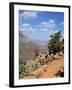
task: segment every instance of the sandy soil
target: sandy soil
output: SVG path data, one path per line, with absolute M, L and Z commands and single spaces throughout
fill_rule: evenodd
M 55 75 L 60 68 L 63 67 L 64 67 L 64 60 L 57 60 L 55 61 L 54 61 L 47 66 L 46 71 L 47 72 L 42 73 L 40 77 L 41 78 L 56 77 Z
M 48 65 L 44 65 L 39 68 L 39 69 L 32 72 L 31 73 L 32 76 L 28 76 L 23 79 L 27 79 L 40 78 L 52 78 L 57 77 L 55 75 L 60 68 L 63 67 L 64 67 L 64 59 L 62 58 L 57 60 L 56 60 L 48 63 Z

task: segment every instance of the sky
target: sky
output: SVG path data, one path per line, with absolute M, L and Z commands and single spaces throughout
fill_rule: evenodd
M 31 11 L 23 10 L 19 10 L 19 30 L 26 36 L 31 40 L 35 40 L 48 41 L 50 37 L 50 35 L 51 35 L 56 32 L 61 31 L 63 37 L 64 35 L 64 13 L 62 12 L 50 12 L 46 11 L 48 12 L 42 11 Z

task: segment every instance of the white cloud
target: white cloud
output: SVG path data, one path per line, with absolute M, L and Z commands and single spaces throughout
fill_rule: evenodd
M 37 26 L 41 29 L 39 30 L 46 31 L 55 30 L 57 26 L 56 22 L 52 19 L 49 20 L 45 22 L 42 22 Z
M 49 31 L 49 29 L 43 28 L 40 29 L 40 30 L 45 32 Z
M 38 29 L 34 28 L 32 28 L 30 24 L 26 23 L 25 23 L 21 25 L 20 26 L 20 31 L 23 31 L 34 32 Z
M 23 31 L 30 31 L 32 29 L 30 25 L 26 23 L 25 23 L 21 25 L 20 26 L 20 30 Z
M 54 20 L 51 19 L 46 22 L 43 22 L 41 23 L 42 27 L 47 29 L 51 29 L 55 28 L 56 24 Z
M 64 22 L 61 22 L 60 25 L 64 25 Z
M 23 31 L 36 32 L 40 31 L 47 32 L 49 31 L 50 33 L 50 31 L 55 32 L 56 27 L 57 25 L 54 20 L 51 19 L 46 22 L 42 22 L 38 25 L 34 27 L 33 28 L 30 24 L 26 23 L 20 25 L 20 30 Z
M 25 19 L 34 19 L 38 17 L 37 12 L 31 11 L 23 11 L 25 12 L 21 13 L 20 17 L 23 17 Z

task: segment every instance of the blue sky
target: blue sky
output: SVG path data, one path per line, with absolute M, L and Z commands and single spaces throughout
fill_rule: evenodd
M 45 41 L 43 40 L 48 41 L 49 40 L 49 36 L 54 33 L 60 31 L 61 31 L 63 37 L 64 33 L 64 13 L 62 12 L 52 12 L 38 11 L 31 11 L 19 10 L 19 30 L 26 36 L 31 40 L 33 39 L 34 40 L 41 40 Z

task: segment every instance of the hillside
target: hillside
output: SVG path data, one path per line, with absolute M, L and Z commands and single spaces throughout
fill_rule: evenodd
M 19 54 L 20 58 L 19 56 L 20 60 L 30 60 L 34 58 L 34 50 L 38 49 L 38 45 L 35 43 L 31 41 L 29 41 L 29 39 L 20 32 L 19 35 Z
M 20 32 L 19 35 L 19 78 L 22 79 L 26 79 L 41 78 L 49 78 L 60 77 L 64 77 L 64 55 L 63 50 L 62 50 L 58 52 L 54 55 L 52 56 L 48 54 L 48 47 L 45 45 L 38 44 L 41 42 L 39 42 L 33 41 L 29 39 L 29 38 L 25 36 Z M 53 48 L 52 50 L 54 50 Z
M 31 71 L 31 76 L 28 76 L 23 79 L 28 79 L 41 78 L 53 78 L 58 76 L 55 75 L 58 71 L 59 70 L 63 67 L 64 67 L 64 59 L 62 58 L 51 62 L 47 65 L 44 65 L 39 68 L 39 69 L 32 72 Z

